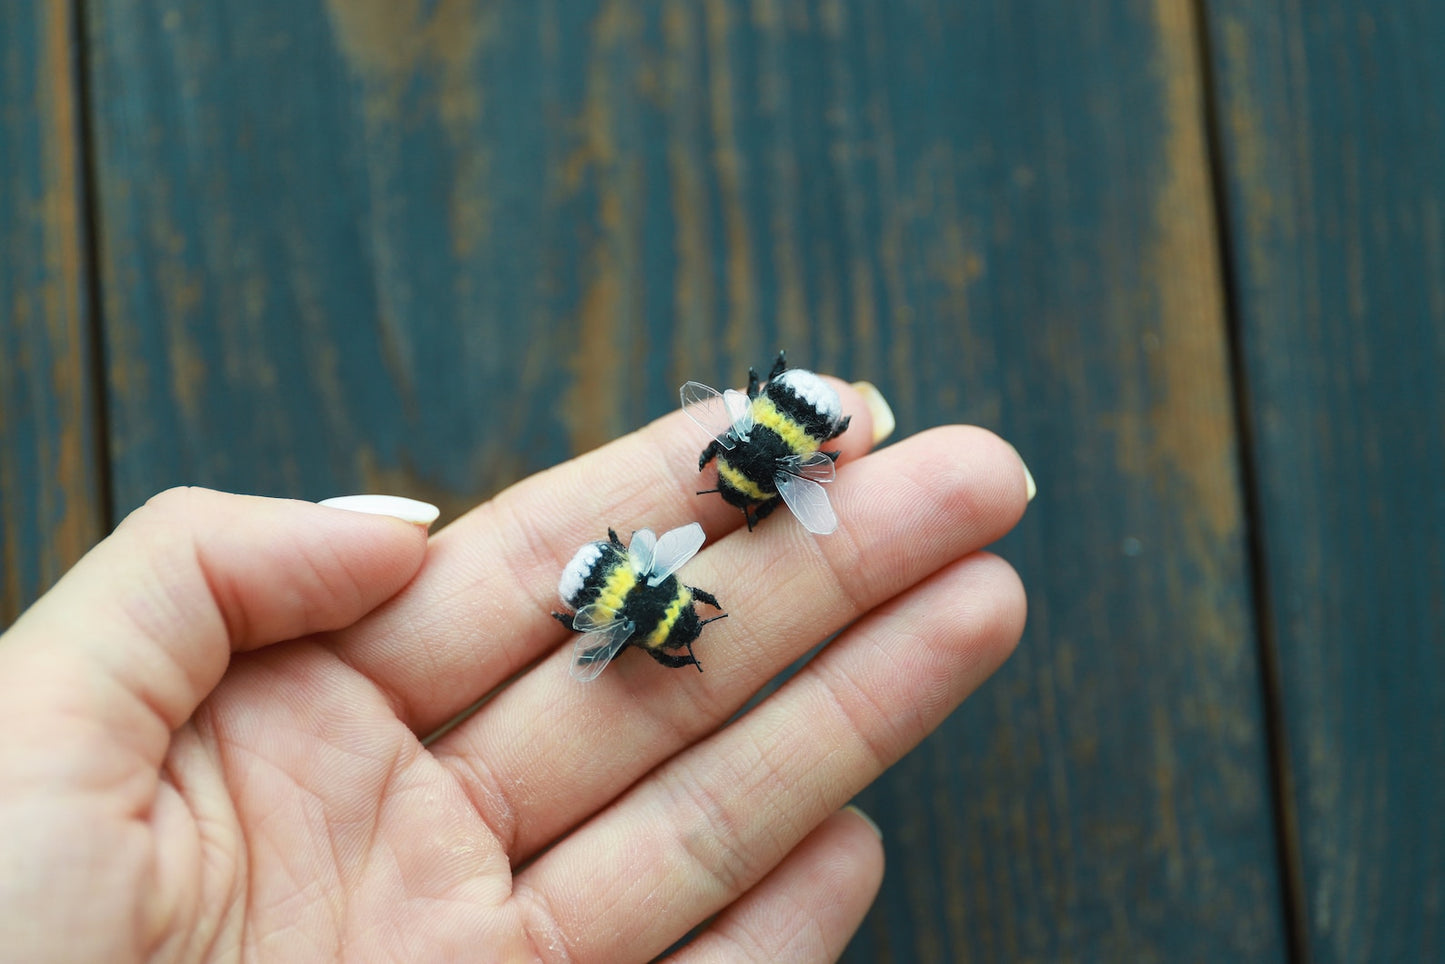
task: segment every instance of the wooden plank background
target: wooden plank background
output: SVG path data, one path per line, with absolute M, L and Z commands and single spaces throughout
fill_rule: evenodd
M 859 801 L 882 825 L 890 862 L 882 896 L 850 949 L 849 960 L 1351 960 L 1439 954 L 1445 730 L 1431 700 L 1441 678 L 1442 415 L 1441 71 L 1427 43 L 1445 24 L 1425 0 L 1366 17 L 1364 4 L 1165 0 L 670 0 L 364 0 L 183 3 L 83 0 L 84 57 L 64 2 L 4 12 L 0 220 L 0 473 L 6 621 L 113 519 L 164 486 L 184 482 L 307 499 L 360 490 L 416 494 L 454 516 L 508 483 L 664 413 L 684 378 L 729 384 L 784 345 L 795 362 L 880 384 L 906 432 L 956 419 L 992 426 L 1017 444 L 1041 486 L 1027 519 L 1002 545 L 1030 588 L 1030 624 L 1019 652 L 1000 675 Z M 88 251 L 99 279 L 91 317 Z
M 1252 436 L 1255 440 L 1267 627 L 1277 643 L 1289 766 L 1289 811 L 1297 822 L 1301 891 L 1312 958 L 1322 962 L 1445 960 L 1445 717 L 1440 710 L 1445 668 L 1445 340 L 1445 27 L 1445 8 L 1431 0 L 1375 5 L 1328 0 L 1313 4 L 1227 0 L 1216 4 L 1209 28 L 1220 80 L 1220 110 Z

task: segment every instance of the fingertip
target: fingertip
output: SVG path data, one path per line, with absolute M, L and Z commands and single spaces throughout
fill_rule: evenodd
M 1006 662 L 1017 648 L 1027 623 L 1028 607 L 1027 592 L 1021 577 L 1011 563 L 994 553 L 982 551 L 964 561 L 974 574 L 972 578 L 977 580 L 977 596 L 990 599 L 989 613 L 990 631 L 980 634 L 975 641 L 987 651 L 982 654 L 982 662 L 996 668 Z
M 855 804 L 849 804 L 843 808 L 844 812 L 851 814 L 863 822 L 878 838 L 881 842 L 883 838 L 882 830 L 874 820 L 859 807 Z
M 960 434 L 959 449 L 965 453 L 964 458 L 978 466 L 976 475 L 980 488 L 980 492 L 988 503 L 1008 517 L 1007 528 L 1011 529 L 1022 518 L 1033 495 L 1032 478 L 1015 447 L 1007 440 L 990 429 L 973 425 L 945 426 L 943 430 L 956 429 Z
M 882 831 L 878 824 L 856 804 L 850 803 L 827 818 L 813 834 L 819 845 L 827 846 L 836 851 L 841 872 L 853 877 L 869 903 L 881 885 L 885 861 L 885 843 Z

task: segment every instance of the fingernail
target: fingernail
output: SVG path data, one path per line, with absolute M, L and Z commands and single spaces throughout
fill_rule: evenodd
M 438 518 L 440 511 L 437 507 L 428 503 L 408 498 L 384 495 L 353 495 L 322 500 L 320 505 L 369 514 L 390 516 L 428 528 Z
M 1013 454 L 1019 456 L 1019 464 L 1023 466 L 1023 491 L 1026 497 L 1025 502 L 1033 502 L 1033 498 L 1039 494 L 1039 487 L 1033 484 L 1033 473 L 1030 473 L 1029 468 L 1016 446 L 1007 439 L 1003 439 L 1013 450 Z
M 863 820 L 875 833 L 881 841 L 883 836 L 881 830 L 876 822 L 855 805 L 849 803 L 844 809 L 853 813 Z
M 889 437 L 896 429 L 896 421 L 893 412 L 881 393 L 871 382 L 859 381 L 852 385 L 862 396 L 871 416 L 873 428 L 872 439 L 874 445 Z

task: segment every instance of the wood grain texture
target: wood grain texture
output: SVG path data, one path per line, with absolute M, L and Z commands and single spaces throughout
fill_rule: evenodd
M 1445 31 L 1445 8 L 1426 0 L 1375 6 L 1341 3 L 1225 2 L 1210 3 L 1241 323 L 1272 623 L 1278 652 L 1310 956 L 1318 962 L 1445 959 L 1445 826 L 1445 719 L 1438 708 L 1445 671 L 1445 498 L 1440 480 L 1445 469 L 1445 263 L 1445 67 L 1438 56 Z
M 313 498 L 364 488 L 424 496 L 455 512 L 517 478 L 672 408 L 682 379 L 732 384 L 782 344 L 796 363 L 877 382 L 894 404 L 902 432 L 953 419 L 984 423 L 1014 439 L 1039 479 L 1040 495 L 1018 533 L 1002 546 L 1031 587 L 1032 625 L 1014 662 L 934 737 L 864 796 L 889 845 L 889 878 L 850 960 L 1278 959 L 1284 952 L 1224 329 L 1194 30 L 1184 0 L 1134 2 L 774 0 L 682 2 L 238 2 L 164 7 L 132 0 L 92 0 L 97 138 L 117 511 L 176 481 Z
M 75 33 L 68 2 L 52 1 L 10 5 L 0 14 L 0 259 L 0 494 L 0 628 L 5 627 L 99 537 L 103 525 L 88 321 Z

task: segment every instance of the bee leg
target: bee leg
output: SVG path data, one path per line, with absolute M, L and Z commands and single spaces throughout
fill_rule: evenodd
M 760 391 L 760 381 L 755 368 L 749 367 L 749 378 L 747 394 L 750 399 L 756 398 Z
M 703 470 L 707 464 L 720 454 L 721 448 L 717 441 L 713 441 L 702 451 L 699 461 L 699 471 Z
M 832 432 L 827 439 L 835 438 L 843 433 L 848 427 L 851 421 L 851 414 L 844 417 L 837 423 Z
M 823 454 L 827 456 L 835 462 L 837 461 L 841 454 L 841 449 L 836 451 L 825 451 Z
M 550 615 L 560 622 L 569 630 L 574 630 L 573 622 L 574 614 L 569 614 L 554 612 Z
M 625 550 L 626 548 L 619 538 L 615 531 L 609 526 L 608 531 L 609 538 L 612 544 L 619 550 Z
M 785 360 L 785 352 L 780 350 L 774 365 L 768 377 L 769 381 L 773 380 L 782 374 L 787 368 Z
M 680 668 L 696 664 L 701 672 L 701 667 L 692 652 L 691 643 L 687 643 L 687 655 L 667 653 L 660 649 L 647 649 L 650 655 L 659 663 L 670 668 Z
M 706 590 L 701 590 L 693 585 L 689 585 L 688 590 L 692 592 L 692 597 L 700 603 L 706 603 L 716 610 L 720 610 L 721 606 L 718 606 L 718 598 L 713 595 Z M 704 620 L 711 624 L 712 620 Z
M 744 506 L 743 511 L 748 531 L 751 532 L 758 518 L 749 512 L 748 508 Z

